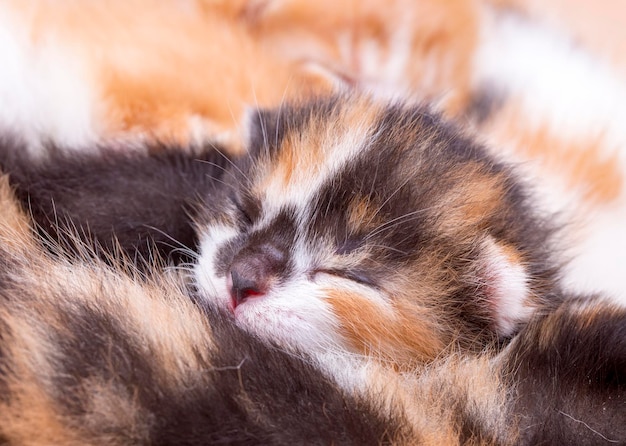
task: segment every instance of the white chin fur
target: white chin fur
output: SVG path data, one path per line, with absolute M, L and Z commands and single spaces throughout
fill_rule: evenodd
M 239 325 L 260 336 L 288 346 L 294 346 L 310 353 L 317 353 L 341 348 L 342 340 L 338 335 L 339 325 L 319 289 L 314 283 L 306 280 L 301 280 L 271 291 L 268 295 L 249 299 L 234 310 L 235 318 Z

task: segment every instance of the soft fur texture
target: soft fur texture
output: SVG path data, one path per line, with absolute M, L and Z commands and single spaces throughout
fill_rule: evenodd
M 349 389 L 319 371 L 305 352 L 288 353 L 237 328 L 228 317 L 188 298 L 174 276 L 140 280 L 96 260 L 52 256 L 40 245 L 3 178 L 0 190 L 2 207 L 0 226 L 2 274 L 0 292 L 0 438 L 7 444 L 272 444 L 314 443 L 369 444 L 597 444 L 602 441 L 621 442 L 625 440 L 626 356 L 626 311 L 600 299 L 567 299 L 553 311 L 534 317 L 502 353 L 470 357 L 455 354 L 403 375 L 369 362 L 345 361 L 344 373 L 360 377 Z
M 178 263 L 191 260 L 194 255 L 190 250 L 197 245 L 197 235 L 191 219 L 198 203 L 216 201 L 219 187 L 225 180 L 225 173 L 232 163 L 224 149 L 213 145 L 207 146 L 198 154 L 187 153 L 179 147 L 158 145 L 147 147 L 145 151 L 121 151 L 104 148 L 95 152 L 91 150 L 69 155 L 56 147 L 48 146 L 50 157 L 35 164 L 26 154 L 24 143 L 16 138 L 6 137 L 0 144 L 2 151 L 1 164 L 11 171 L 11 182 L 20 185 L 17 191 L 18 197 L 30 211 L 41 233 L 63 242 L 66 248 L 73 249 L 74 233 L 79 232 L 83 243 L 89 244 L 94 251 L 102 250 L 103 256 L 129 255 L 137 267 L 145 267 L 155 254 Z
M 62 2 L 35 1 L 0 4 L 0 43 L 4 66 L 0 73 L 0 165 L 9 176 L 0 187 L 0 444 L 204 444 L 208 443 L 497 444 L 589 444 L 626 442 L 626 311 L 614 302 L 625 299 L 623 280 L 626 246 L 624 84 L 613 66 L 531 15 L 533 8 L 514 0 L 487 0 L 322 2 L 291 0 Z
M 161 253 L 168 257 L 182 243 L 199 252 L 192 275 L 200 299 L 214 301 L 221 310 L 233 312 L 238 324 L 267 339 L 321 354 L 331 347 L 376 357 L 405 369 L 433 359 L 452 347 L 481 351 L 489 343 L 511 337 L 536 309 L 558 304 L 557 268 L 551 229 L 546 219 L 534 212 L 525 185 L 512 170 L 450 124 L 445 123 L 423 107 L 388 105 L 363 97 L 339 96 L 271 112 L 260 112 L 251 119 L 249 154 L 222 174 L 224 167 L 207 160 L 224 158 L 212 149 L 200 156 L 180 154 L 171 158 L 161 153 L 152 156 L 100 155 L 68 157 L 62 153 L 28 169 L 28 160 L 15 160 L 16 147 L 10 144 L 3 147 L 4 164 L 24 204 L 43 228 L 65 220 L 106 248 L 111 245 L 111 234 L 119 233 L 119 244 L 131 259 L 146 253 L 145 238 L 154 238 Z M 197 199 L 191 214 L 172 209 Z M 177 228 L 190 228 L 194 219 L 198 234 L 196 238 Z M 217 165 L 221 178 L 210 177 Z M 163 184 L 174 184 L 160 193 Z
M 626 144 L 623 119 L 626 94 L 624 82 L 612 61 L 602 59 L 552 24 L 534 16 L 538 5 L 514 0 L 391 1 L 381 7 L 378 1 L 316 2 L 289 0 L 206 1 L 184 0 L 163 3 L 150 0 L 113 1 L 102 4 L 69 1 L 59 5 L 41 0 L 30 2 L 11 1 L 1 4 L 0 40 L 5 66 L 0 75 L 0 90 L 4 103 L 0 116 L 0 127 L 21 135 L 29 152 L 45 158 L 46 141 L 52 140 L 62 150 L 94 148 L 103 140 L 121 150 L 135 150 L 137 141 L 167 142 L 186 147 L 218 142 L 233 155 L 243 152 L 245 110 L 250 107 L 278 107 L 285 101 L 307 98 L 339 89 L 365 91 L 379 97 L 432 102 L 448 116 L 469 124 L 497 152 L 523 165 L 530 180 L 540 191 L 535 206 L 558 216 L 559 224 L 569 228 L 562 233 L 568 266 L 563 271 L 568 288 L 574 292 L 605 290 L 624 302 L 626 298 L 620 279 L 625 273 L 626 234 L 621 223 L 626 217 L 624 175 Z M 599 7 L 617 8 L 606 0 Z M 582 42 L 594 42 L 593 35 Z

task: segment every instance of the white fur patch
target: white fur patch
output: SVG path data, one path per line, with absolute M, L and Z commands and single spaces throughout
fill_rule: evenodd
M 527 275 L 523 266 L 511 259 L 499 245 L 490 238 L 485 241 L 483 248 L 483 260 L 482 271 L 480 272 L 481 278 L 484 282 L 483 286 L 487 294 L 488 304 L 492 310 L 496 325 L 497 333 L 503 336 L 509 336 L 517 330 L 519 324 L 527 320 L 531 315 L 532 309 L 528 304 L 528 298 L 529 292 Z
M 520 116 L 527 120 L 525 124 L 529 129 L 547 128 L 573 142 L 599 139 L 594 156 L 600 162 L 612 159 L 616 153 L 620 171 L 626 173 L 626 82 L 612 71 L 608 63 L 592 56 L 556 30 L 508 14 L 492 15 L 487 11 L 481 45 L 475 59 L 476 73 L 474 81 L 476 87 L 487 86 L 504 92 L 520 102 Z M 583 199 L 584 188 L 572 186 L 568 178 L 552 173 L 547 175 L 538 161 L 525 159 L 522 168 L 526 170 L 538 185 L 536 195 L 538 206 L 558 215 L 568 233 L 564 244 L 571 262 L 564 270 L 565 285 L 576 293 L 605 291 L 626 304 L 626 286 L 623 280 L 626 275 L 626 201 L 624 193 L 611 203 L 591 210 Z M 514 151 L 510 150 L 509 156 L 516 159 Z
M 223 309 L 232 311 L 238 325 L 256 335 L 287 347 L 302 349 L 317 358 L 335 351 L 346 352 L 347 346 L 340 330 L 341 324 L 326 300 L 325 289 L 341 289 L 356 292 L 376 302 L 383 310 L 388 307 L 391 312 L 391 306 L 375 292 L 367 292 L 368 288 L 357 284 L 349 280 L 328 274 L 314 274 L 315 265 L 319 259 L 312 258 L 305 247 L 300 246 L 300 241 L 294 241 L 295 253 L 292 258 L 294 263 L 292 272 L 280 282 L 274 285 L 265 295 L 249 297 L 233 309 L 230 294 L 228 277 L 217 275 L 215 271 L 216 254 L 220 248 L 238 233 L 236 229 L 218 225 L 212 225 L 203 230 L 199 261 L 194 270 L 196 284 L 201 291 L 204 298 L 213 302 Z
M 236 320 L 239 325 L 264 338 L 278 342 L 286 346 L 294 346 L 310 353 L 316 354 L 331 349 L 338 349 L 342 344 L 342 339 L 337 335 L 339 325 L 330 308 L 325 302 L 319 287 L 304 278 L 297 278 L 281 286 L 274 288 L 266 296 L 250 298 L 243 303 L 237 306 L 234 312 Z
M 342 340 L 337 333 L 339 325 L 329 306 L 324 300 L 320 285 L 310 281 L 305 271 L 309 268 L 295 272 L 284 283 L 274 286 L 267 295 L 249 298 L 232 310 L 228 277 L 218 276 L 215 271 L 216 254 L 221 247 L 239 232 L 234 228 L 217 225 L 212 225 L 204 229 L 201 239 L 199 260 L 194 270 L 195 280 L 205 299 L 215 302 L 219 307 L 233 311 L 238 325 L 261 337 L 290 346 L 301 348 L 310 353 L 316 353 L 332 349 L 339 349 L 342 344 Z
M 0 128 L 15 133 L 24 139 L 35 155 L 40 153 L 43 140 L 51 140 L 62 146 L 71 147 L 79 147 L 95 141 L 97 133 L 95 122 L 97 95 L 88 72 L 78 55 L 52 35 L 45 34 L 34 43 L 32 39 L 33 30 L 26 19 L 15 14 L 7 4 L 0 4 L 0 53 L 2 57 L 2 67 L 0 73 Z
M 239 231 L 235 228 L 228 226 L 216 224 L 212 224 L 203 228 L 200 232 L 200 244 L 198 261 L 194 268 L 194 279 L 197 287 L 204 299 L 214 302 L 223 309 L 229 308 L 230 302 L 230 292 L 227 286 L 226 278 L 217 275 L 215 269 L 215 261 L 218 250 L 229 240 L 238 235 Z
M 583 232 L 567 253 L 571 257 L 571 261 L 565 266 L 564 275 L 564 284 L 572 291 L 578 293 L 589 293 L 602 292 L 619 303 L 626 305 L 626 204 L 622 203 L 621 209 L 605 210 L 589 213 L 585 222 Z
M 479 88 L 482 84 L 493 87 L 522 100 L 528 112 L 525 116 L 537 125 L 548 125 L 570 135 L 585 137 L 592 135 L 603 135 L 609 148 L 626 146 L 626 85 L 611 69 L 607 63 L 590 55 L 555 30 L 513 15 L 502 14 L 491 17 L 487 14 L 484 18 L 484 33 L 475 61 L 476 70 L 474 82 Z

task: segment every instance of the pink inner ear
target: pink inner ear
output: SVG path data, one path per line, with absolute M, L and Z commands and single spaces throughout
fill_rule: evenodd
M 508 336 L 514 333 L 520 324 L 528 320 L 532 312 L 528 296 L 530 291 L 528 285 L 528 277 L 524 267 L 517 253 L 507 246 L 498 243 L 490 237 L 484 241 L 482 253 L 482 265 L 479 272 L 479 276 L 486 294 L 493 316 L 497 333 L 502 336 Z

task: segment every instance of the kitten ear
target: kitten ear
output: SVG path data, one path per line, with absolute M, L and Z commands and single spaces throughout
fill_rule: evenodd
M 518 253 L 512 248 L 497 242 L 489 236 L 483 243 L 483 251 L 479 276 L 495 326 L 496 331 L 500 336 L 507 337 L 516 332 L 520 325 L 528 321 L 533 311 L 528 275 Z
M 268 109 L 248 109 L 245 116 L 244 137 L 247 151 L 254 159 L 261 154 L 267 154 L 280 145 L 283 133 L 280 129 L 279 111 Z

